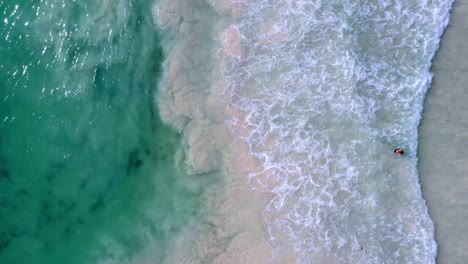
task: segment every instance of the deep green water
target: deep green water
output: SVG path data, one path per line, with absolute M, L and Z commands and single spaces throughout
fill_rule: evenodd
M 151 16 L 152 0 L 119 0 L 111 1 L 83 0 L 21 1 L 0 0 L 0 263 L 126 263 L 149 246 L 155 260 L 163 258 L 165 244 L 198 210 L 200 204 L 198 192 L 188 190 L 182 183 L 183 175 L 175 169 L 174 159 L 180 136 L 160 122 L 154 103 L 154 96 L 162 59 L 162 54 Z

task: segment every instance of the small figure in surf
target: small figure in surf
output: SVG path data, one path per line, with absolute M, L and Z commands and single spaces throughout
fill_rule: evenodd
M 400 148 L 396 148 L 395 150 L 394 148 L 394 153 L 398 155 L 403 155 L 404 154 L 404 150 Z

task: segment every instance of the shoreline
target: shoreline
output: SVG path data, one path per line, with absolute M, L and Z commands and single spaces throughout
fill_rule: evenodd
M 454 2 L 449 24 L 441 39 L 440 47 L 433 60 L 431 70 L 434 75 L 432 85 L 425 98 L 423 114 L 419 128 L 418 167 L 423 195 L 428 207 L 429 213 L 435 225 L 435 235 L 438 246 L 437 264 L 461 263 L 468 258 L 468 237 L 461 231 L 468 229 L 468 225 L 464 219 L 468 218 L 468 120 L 468 108 L 465 104 L 468 100 L 468 93 L 465 86 L 468 82 L 468 77 L 464 73 L 468 68 L 468 63 L 462 59 L 468 57 L 468 49 L 465 44 L 468 40 L 465 33 L 468 26 L 468 1 L 462 0 Z

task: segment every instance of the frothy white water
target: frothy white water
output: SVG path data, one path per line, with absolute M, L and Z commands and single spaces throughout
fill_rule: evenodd
M 201 1 L 161 1 L 155 16 L 159 26 L 171 31 L 174 42 L 168 45 L 165 77 L 159 99 L 163 118 L 183 132 L 187 142 L 185 164 L 194 175 L 221 172 L 227 192 L 208 197 L 207 213 L 217 210 L 223 211 L 212 228 L 227 231 L 223 236 L 215 232 L 205 236 L 205 246 L 217 254 L 198 254 L 198 259 L 209 262 L 235 262 L 236 252 L 244 252 L 249 246 L 264 243 L 261 224 L 252 224 L 244 218 L 254 213 L 258 206 L 246 206 L 255 195 L 250 194 L 237 201 L 233 197 L 250 193 L 242 186 L 248 181 L 253 189 L 268 194 L 271 199 L 263 211 L 271 252 L 263 246 L 256 259 L 255 253 L 244 255 L 243 262 L 268 261 L 290 263 L 433 263 L 436 252 L 433 226 L 422 198 L 416 170 L 417 127 L 421 114 L 423 97 L 431 81 L 430 62 L 438 46 L 439 38 L 447 23 L 451 0 L 427 1 L 406 0 L 390 1 L 322 1 L 316 0 L 294 1 L 270 0 L 205 2 Z M 249 236 L 233 246 L 230 242 L 244 226 L 246 233 L 258 232 L 258 241 Z M 398 158 L 392 152 L 395 147 L 404 147 L 406 155 Z

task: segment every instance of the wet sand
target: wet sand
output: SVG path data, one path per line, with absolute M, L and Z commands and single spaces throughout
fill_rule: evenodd
M 419 164 L 419 172 L 423 193 L 428 205 L 430 215 L 435 223 L 436 231 L 436 239 L 439 246 L 438 251 L 437 263 L 444 264 L 467 263 L 468 257 L 468 201 L 468 76 L 468 45 L 468 34 L 466 34 L 468 27 L 468 0 L 460 0 L 454 5 L 449 26 L 444 33 L 440 48 L 435 57 L 432 68 L 434 75 L 433 83 L 425 101 L 423 117 L 420 127 Z

